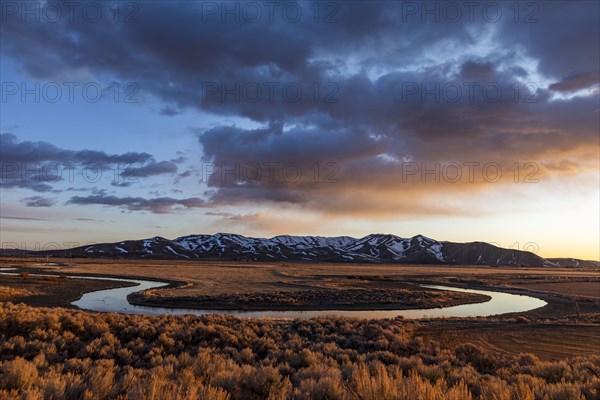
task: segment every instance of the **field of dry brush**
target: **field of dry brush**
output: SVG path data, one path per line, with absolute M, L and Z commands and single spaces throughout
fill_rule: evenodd
M 531 354 L 509 355 L 491 351 L 467 342 L 449 347 L 442 347 L 434 341 L 425 342 L 414 334 L 420 324 L 401 320 L 362 320 L 325 318 L 302 321 L 278 321 L 217 316 L 131 316 L 116 314 L 93 314 L 75 310 L 38 308 L 4 302 L 0 307 L 0 398 L 35 399 L 215 399 L 445 399 L 462 400 L 474 398 L 528 400 L 596 399 L 600 397 L 600 356 L 596 355 L 543 362 Z

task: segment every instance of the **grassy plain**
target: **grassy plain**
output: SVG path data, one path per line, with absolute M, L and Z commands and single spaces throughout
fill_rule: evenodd
M 53 398 L 268 399 L 591 399 L 600 398 L 600 271 L 591 269 L 412 265 L 274 264 L 67 259 L 46 263 L 30 259 L 2 259 L 0 267 L 14 267 L 30 273 L 29 278 L 0 276 L 0 298 L 4 287 L 0 341 L 1 398 Z M 481 318 L 460 318 L 411 321 L 327 318 L 305 321 L 240 319 L 226 316 L 191 317 L 128 316 L 92 313 L 75 310 L 32 308 L 44 304 L 65 306 L 82 292 L 109 287 L 113 282 L 65 278 L 45 279 L 32 276 L 40 272 L 59 275 L 76 274 L 147 278 L 172 282 L 170 287 L 153 291 L 163 300 L 185 297 L 213 299 L 268 299 L 264 294 L 283 293 L 293 299 L 317 291 L 325 296 L 321 300 L 327 303 L 328 295 L 353 290 L 372 292 L 408 290 L 407 295 L 420 293 L 410 284 L 418 281 L 530 294 L 544 299 L 549 305 L 529 312 Z M 375 309 L 380 299 L 364 296 Z M 10 300 L 26 305 L 11 306 Z

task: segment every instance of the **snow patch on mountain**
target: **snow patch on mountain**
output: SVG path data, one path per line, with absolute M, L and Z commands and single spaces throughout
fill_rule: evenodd
M 441 242 L 422 235 L 405 238 L 387 234 L 371 234 L 361 238 L 346 236 L 329 237 L 281 235 L 270 238 L 256 238 L 230 233 L 218 233 L 216 234 L 197 234 L 179 237 L 171 240 L 160 237 L 126 241 L 110 244 L 97 244 L 69 250 L 69 255 L 113 257 L 117 258 L 128 257 L 180 259 L 206 259 L 240 261 L 290 261 L 375 263 L 440 264 L 515 265 L 535 265 L 539 266 L 561 264 L 578 265 L 577 261 L 564 259 L 549 261 L 529 252 L 500 248 L 484 242 L 461 243 Z

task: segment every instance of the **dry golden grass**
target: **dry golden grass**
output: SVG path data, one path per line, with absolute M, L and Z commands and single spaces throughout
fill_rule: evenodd
M 215 316 L 132 316 L 18 306 L 7 303 L 0 305 L 0 399 L 244 399 L 398 399 L 464 399 L 551 400 L 600 398 L 599 319 L 593 289 L 599 271 L 558 268 L 492 268 L 465 266 L 338 265 L 221 263 L 102 260 L 58 260 L 64 265 L 43 265 L 30 259 L 23 262 L 1 260 L 0 266 L 27 265 L 32 273 L 28 278 L 14 277 L 23 284 L 10 290 L 28 290 L 35 286 L 57 289 L 64 281 L 72 285 L 76 280 L 45 280 L 32 276 L 39 271 L 145 277 L 188 282 L 187 286 L 163 291 L 171 295 L 212 296 L 237 295 L 253 297 L 275 291 L 294 293 L 315 290 L 380 290 L 401 285 L 401 281 L 423 280 L 470 285 L 480 283 L 552 291 L 566 296 L 553 298 L 549 306 L 524 316 L 450 321 L 355 320 L 342 318 L 301 321 L 274 321 Z M 574 302 L 571 298 L 581 282 L 579 294 L 589 298 Z M 591 314 L 579 317 L 580 309 Z
M 23 296 L 28 296 L 32 294 L 32 292 L 26 289 L 21 288 L 17 288 L 6 286 L 0 286 L 0 301 L 9 300 L 7 299 L 12 299 Z
M 555 360 L 570 357 L 593 355 L 600 355 L 600 326 L 596 324 L 578 325 L 572 325 L 548 323 L 527 323 L 517 326 L 508 324 L 494 323 L 487 324 L 468 322 L 464 322 L 460 324 L 431 324 L 422 328 L 418 333 L 428 340 L 435 340 L 445 346 L 451 347 L 464 343 L 465 338 L 485 350 L 506 354 L 532 353 L 542 360 Z
M 164 296 L 182 296 L 236 294 L 274 292 L 282 290 L 297 291 L 310 287 L 334 284 L 350 276 L 361 277 L 386 277 L 400 281 L 404 279 L 425 279 L 442 280 L 450 277 L 469 280 L 493 280 L 499 283 L 509 283 L 527 277 L 535 277 L 542 279 L 557 277 L 590 278 L 597 278 L 600 271 L 569 268 L 513 267 L 459 266 L 410 265 L 387 264 L 383 265 L 361 264 L 337 264 L 267 263 L 188 261 L 142 260 L 78 259 L 51 260 L 53 263 L 64 264 L 47 266 L 33 259 L 20 259 L 0 258 L 0 266 L 23 265 L 56 272 L 69 273 L 91 273 L 118 276 L 131 276 L 188 282 L 187 286 L 164 290 Z
M 459 345 L 443 346 L 434 342 L 424 342 L 417 334 L 419 323 L 399 320 L 363 320 L 323 318 L 303 321 L 274 321 L 215 316 L 130 316 L 115 314 L 92 314 L 73 310 L 35 308 L 3 302 L 0 306 L 0 399 L 135 399 L 284 400 L 317 399 L 346 400 L 356 399 L 375 400 L 441 399 L 528 400 L 598 399 L 600 395 L 600 356 L 591 354 L 584 357 L 544 362 L 532 354 L 509 355 L 496 352 L 470 343 L 467 336 Z
M 568 279 L 564 279 L 561 281 L 553 281 L 547 282 L 545 281 L 522 283 L 515 284 L 515 286 L 519 286 L 534 290 L 552 293 L 561 294 L 578 297 L 586 297 L 600 299 L 600 279 L 598 277 L 592 280 Z
M 128 298 L 132 304 L 143 305 L 156 305 L 173 307 L 228 310 L 316 310 L 337 309 L 354 310 L 363 309 L 370 310 L 405 309 L 447 307 L 462 304 L 487 302 L 491 298 L 484 295 L 422 288 L 417 285 L 375 281 L 353 281 L 353 285 L 349 285 L 341 277 L 336 284 L 327 287 L 317 284 L 306 284 L 301 291 L 292 285 L 295 290 L 284 290 L 256 293 L 258 292 L 213 295 L 199 294 L 183 296 L 179 290 L 151 289 L 132 294 Z M 282 287 L 287 289 L 291 286 L 282 282 Z

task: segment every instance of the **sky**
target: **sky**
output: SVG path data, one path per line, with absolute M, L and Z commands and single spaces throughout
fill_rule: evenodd
M 0 96 L 0 240 L 4 248 L 45 249 L 159 236 L 170 238 L 196 233 L 230 232 L 265 238 L 280 234 L 360 237 L 372 233 L 391 233 L 405 238 L 421 234 L 441 241 L 487 241 L 503 247 L 532 251 L 541 256 L 600 259 L 600 59 L 600 3 L 596 1 L 480 2 L 351 1 L 291 2 L 164 2 L 160 1 L 36 2 L 1 1 Z

